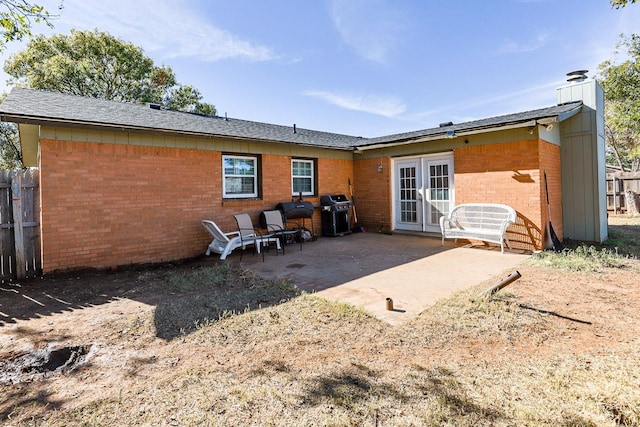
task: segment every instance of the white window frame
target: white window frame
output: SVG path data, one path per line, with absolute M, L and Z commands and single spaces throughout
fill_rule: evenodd
M 222 174 L 223 180 L 222 184 L 223 198 L 254 198 L 258 197 L 258 156 L 227 155 L 222 155 Z M 227 175 L 225 169 L 225 163 L 226 159 L 240 159 L 244 161 L 249 160 L 253 162 L 253 175 L 237 174 L 231 174 Z M 253 178 L 254 183 L 253 188 L 254 191 L 250 193 L 233 193 L 227 194 L 226 188 L 227 188 L 226 182 L 228 178 Z
M 295 196 L 300 194 L 300 192 L 294 192 L 294 178 L 303 179 L 310 179 L 311 183 L 311 190 L 307 192 L 302 192 L 302 196 L 311 196 L 315 195 L 315 164 L 314 160 L 304 159 L 291 159 L 291 181 L 292 195 Z M 311 167 L 311 176 L 301 175 L 294 175 L 294 169 L 293 167 L 295 162 L 300 163 L 308 163 Z

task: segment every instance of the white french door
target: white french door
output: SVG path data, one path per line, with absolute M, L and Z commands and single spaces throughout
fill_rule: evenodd
M 406 230 L 422 231 L 423 213 L 422 198 L 420 193 L 420 189 L 422 180 L 421 175 L 421 167 L 419 158 L 410 160 L 403 160 L 397 161 L 395 169 L 396 177 L 395 228 Z
M 442 155 L 425 156 L 395 160 L 394 171 L 394 228 L 400 230 L 439 232 L 439 218 L 444 215 L 448 215 L 454 202 L 453 158 L 451 154 Z

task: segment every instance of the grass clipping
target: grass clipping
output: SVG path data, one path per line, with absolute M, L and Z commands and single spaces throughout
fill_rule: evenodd
M 532 262 L 554 268 L 571 271 L 594 272 L 601 272 L 611 268 L 623 268 L 628 266 L 631 256 L 622 254 L 618 252 L 617 248 L 599 247 L 581 244 L 571 248 L 566 248 L 560 252 L 544 251 L 534 254 L 532 258 Z
M 177 364 L 158 379 L 149 373 L 131 380 L 136 384 L 125 392 L 66 413 L 58 413 L 47 421 L 54 425 L 249 425 L 272 426 L 404 426 L 408 425 L 457 426 L 640 426 L 640 360 L 633 345 L 600 354 L 571 355 L 564 352 L 546 356 L 522 349 L 520 343 L 556 339 L 547 318 L 519 310 L 513 296 L 491 301 L 475 298 L 477 289 L 453 295 L 402 328 L 392 328 L 358 309 L 306 294 L 260 310 L 244 310 L 203 325 L 195 332 L 184 336 L 180 346 L 200 353 L 203 364 Z
M 406 324 L 393 327 L 355 307 L 302 293 L 286 281 L 268 281 L 250 272 L 221 263 L 213 267 L 175 273 L 157 283 L 157 293 L 165 295 L 152 314 L 154 327 L 142 332 L 149 335 L 135 345 L 150 345 L 158 341 L 170 350 L 123 374 L 112 366 L 108 376 L 122 375 L 116 388 L 100 391 L 92 402 L 33 413 L 38 399 L 24 398 L 25 405 L 14 404 L 8 412 L 13 425 L 161 425 L 350 426 L 640 426 L 640 356 L 638 352 L 640 317 L 637 310 L 628 310 L 627 326 L 630 336 L 592 341 L 596 325 L 601 329 L 608 319 L 593 319 L 593 327 L 521 308 L 522 298 L 505 291 L 491 301 L 477 296 L 479 289 L 471 289 L 441 301 Z M 564 253 L 543 253 L 527 268 L 528 274 L 547 274 L 536 266 L 563 268 L 563 280 L 581 288 L 585 272 L 603 271 L 635 264 L 638 260 L 583 246 Z M 31 383 L 26 393 L 47 397 L 57 384 Z M 574 347 L 572 337 L 594 344 Z M 153 352 L 148 348 L 128 347 L 133 351 Z M 71 377 L 83 387 L 82 377 Z M 553 293 L 553 282 L 544 291 Z
M 222 264 L 216 266 L 171 276 L 164 286 L 175 296 L 160 303 L 155 309 L 154 320 L 156 335 L 161 338 L 170 339 L 185 335 L 219 320 L 245 312 L 282 303 L 300 294 L 299 290 L 287 281 L 276 281 L 263 279 L 251 271 Z

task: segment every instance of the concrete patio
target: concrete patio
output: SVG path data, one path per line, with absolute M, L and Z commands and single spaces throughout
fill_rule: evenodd
M 416 316 L 440 299 L 489 279 L 497 280 L 508 274 L 530 255 L 519 251 L 506 251 L 503 255 L 498 247 L 477 245 L 473 247 L 456 245 L 448 241 L 443 248 L 439 239 L 412 235 L 391 235 L 365 232 L 336 237 L 319 237 L 314 241 L 304 243 L 301 251 L 299 244 L 288 244 L 284 256 L 281 251 L 276 255 L 275 247 L 265 253 L 265 260 L 247 250 L 240 261 L 240 253 L 237 249 L 227 258 L 227 262 L 240 265 L 268 278 L 289 279 L 301 289 L 329 299 L 345 302 L 364 309 L 374 315 L 392 324 L 399 324 Z M 387 298 L 392 298 L 394 310 L 387 310 Z

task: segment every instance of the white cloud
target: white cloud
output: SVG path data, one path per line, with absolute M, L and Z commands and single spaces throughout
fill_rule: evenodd
M 388 117 L 395 117 L 405 112 L 406 106 L 399 98 L 392 96 L 369 95 L 347 94 L 341 94 L 324 91 L 305 91 L 305 95 L 321 99 L 330 104 L 346 109 L 370 113 Z
M 556 80 L 554 81 L 528 87 L 507 93 L 485 96 L 473 99 L 466 100 L 464 104 L 471 108 L 481 107 L 487 105 L 501 105 L 506 106 L 504 109 L 506 113 L 522 111 L 555 105 L 555 88 L 560 86 L 566 84 L 566 80 Z
M 406 24 L 396 4 L 392 6 L 386 4 L 384 0 L 333 0 L 331 6 L 332 19 L 335 27 L 345 44 L 354 49 L 358 55 L 375 62 L 385 63 L 389 53 L 397 44 L 402 31 Z
M 502 45 L 497 51 L 498 55 L 499 54 L 528 53 L 542 48 L 546 46 L 549 39 L 549 35 L 544 32 L 539 32 L 533 40 L 525 41 L 515 41 L 511 39 L 506 39 Z
M 455 123 L 459 123 L 512 113 L 521 112 L 556 105 L 556 95 L 555 88 L 567 83 L 562 80 L 557 80 L 516 90 L 511 92 L 499 94 L 488 94 L 474 98 L 466 98 L 450 104 L 444 104 L 435 109 L 412 114 L 406 119 L 429 126 L 434 126 L 438 123 L 451 120 Z
M 616 45 L 620 40 L 619 35 L 624 34 L 628 35 L 638 32 L 638 22 L 640 22 L 640 7 L 633 5 L 620 9 L 613 9 L 606 3 L 603 8 L 607 11 L 600 14 L 591 22 L 586 24 L 591 31 L 585 31 L 578 44 L 567 44 L 566 49 L 575 64 L 574 69 L 583 68 L 589 70 L 588 76 L 592 77 L 597 75 L 599 71 L 598 66 L 606 60 L 613 60 L 619 63 L 627 59 L 624 50 L 615 55 Z
M 628 5 L 624 8 L 615 10 L 615 13 L 619 13 L 619 19 L 616 26 L 617 28 L 617 33 L 624 33 L 629 34 L 634 33 L 638 33 L 638 22 L 640 22 L 640 5 L 635 4 L 633 5 Z
M 202 17 L 189 10 L 188 2 L 182 1 L 162 2 L 151 0 L 103 0 L 99 2 L 89 2 L 81 0 L 66 0 L 61 18 L 54 23 L 58 32 L 61 23 L 73 28 L 85 30 L 97 27 L 125 40 L 141 46 L 148 52 L 154 52 L 165 58 L 191 57 L 207 62 L 211 62 L 226 59 L 240 59 L 252 61 L 265 61 L 273 59 L 277 56 L 267 47 L 251 42 L 211 24 Z
M 602 35 L 598 33 L 592 35 L 593 37 L 589 39 L 587 52 L 590 56 L 589 64 L 595 64 L 593 71 L 597 71 L 597 65 L 607 60 L 612 60 L 617 62 L 621 62 L 629 59 L 625 48 L 623 48 L 616 53 L 616 44 L 620 42 L 620 35 L 629 36 L 634 33 L 638 33 L 638 22 L 640 22 L 640 7 L 632 5 L 619 9 L 612 9 L 610 19 L 606 24 L 611 30 L 606 34 Z

